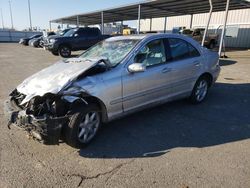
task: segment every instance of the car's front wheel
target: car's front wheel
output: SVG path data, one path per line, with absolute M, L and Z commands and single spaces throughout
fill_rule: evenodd
M 71 53 L 71 51 L 70 47 L 66 46 L 67 45 L 64 45 L 60 46 L 60 47 L 58 51 L 60 55 L 61 56 L 65 58 L 66 58 L 70 57 Z
M 97 105 L 92 104 L 88 104 L 82 111 L 83 112 L 74 113 L 70 119 L 69 123 L 65 128 L 64 135 L 66 143 L 73 147 L 81 148 L 85 146 L 91 142 L 95 137 L 100 127 L 101 123 L 101 116 L 98 108 Z
M 209 43 L 209 49 L 214 49 L 215 47 L 215 43 L 216 42 L 212 41 Z
M 209 85 L 208 79 L 204 76 L 200 78 L 199 78 L 194 87 L 192 93 L 190 97 L 191 102 L 195 104 L 196 104 L 200 103 L 204 101 L 208 93 Z

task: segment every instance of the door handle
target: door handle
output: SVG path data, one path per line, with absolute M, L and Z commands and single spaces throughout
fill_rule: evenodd
M 163 70 L 162 68 L 162 73 L 167 73 L 172 71 L 172 69 L 170 68 L 164 68 Z

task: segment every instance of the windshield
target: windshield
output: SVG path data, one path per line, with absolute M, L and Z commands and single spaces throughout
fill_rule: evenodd
M 139 40 L 137 39 L 125 39 L 121 40 L 106 40 L 99 43 L 91 48 L 85 52 L 79 57 L 84 58 L 90 58 L 88 59 L 102 57 L 107 58 L 112 65 L 113 66 L 114 66 L 120 63 L 125 57 L 135 46 Z
M 68 31 L 62 36 L 70 37 L 74 36 L 72 35 L 78 30 L 76 29 L 72 29 Z
M 65 35 L 70 29 L 67 29 L 60 31 L 59 34 L 61 36 Z

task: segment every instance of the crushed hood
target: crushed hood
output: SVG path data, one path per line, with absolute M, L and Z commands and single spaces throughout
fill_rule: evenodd
M 65 61 L 60 61 L 46 68 L 24 80 L 17 88 L 17 90 L 21 93 L 25 94 L 26 96 L 20 105 L 24 104 L 34 97 L 37 96 L 42 96 L 47 93 L 51 93 L 56 94 L 63 88 L 84 72 L 97 64 L 100 59 L 93 59 L 89 60 L 80 58 L 72 58 Z

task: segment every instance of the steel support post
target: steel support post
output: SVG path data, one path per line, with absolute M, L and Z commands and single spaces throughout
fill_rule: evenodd
M 29 14 L 30 28 L 32 30 L 33 30 L 32 27 L 32 23 L 31 14 L 30 1 L 31 0 L 28 0 L 28 2 Z
M 138 8 L 138 23 L 137 34 L 140 34 L 140 26 L 141 12 L 141 6 L 139 3 Z
M 205 41 L 207 33 L 211 18 L 213 9 L 213 5 L 212 0 L 209 0 L 210 7 L 209 16 L 208 18 L 206 27 L 204 32 L 202 41 L 201 45 L 204 46 Z
M 167 20 L 167 17 L 165 17 L 164 20 L 164 33 L 166 33 Z
M 101 12 L 101 31 L 103 35 L 104 33 L 104 12 Z
M 152 18 L 150 18 L 150 31 L 152 31 Z
M 77 23 L 76 24 L 78 28 L 79 26 L 79 16 L 77 14 L 76 20 L 77 18 Z
M 226 8 L 225 13 L 224 22 L 222 30 L 220 42 L 219 46 L 219 50 L 218 53 L 220 57 L 221 55 L 221 53 L 224 39 L 226 27 L 228 15 L 229 6 L 230 2 L 230 0 L 227 0 Z
M 52 27 L 51 29 L 51 21 L 49 21 L 49 26 L 51 32 Z
M 190 30 L 192 28 L 193 22 L 193 14 L 191 14 L 190 23 Z
M 123 21 L 121 21 L 121 24 L 120 33 L 123 34 Z

